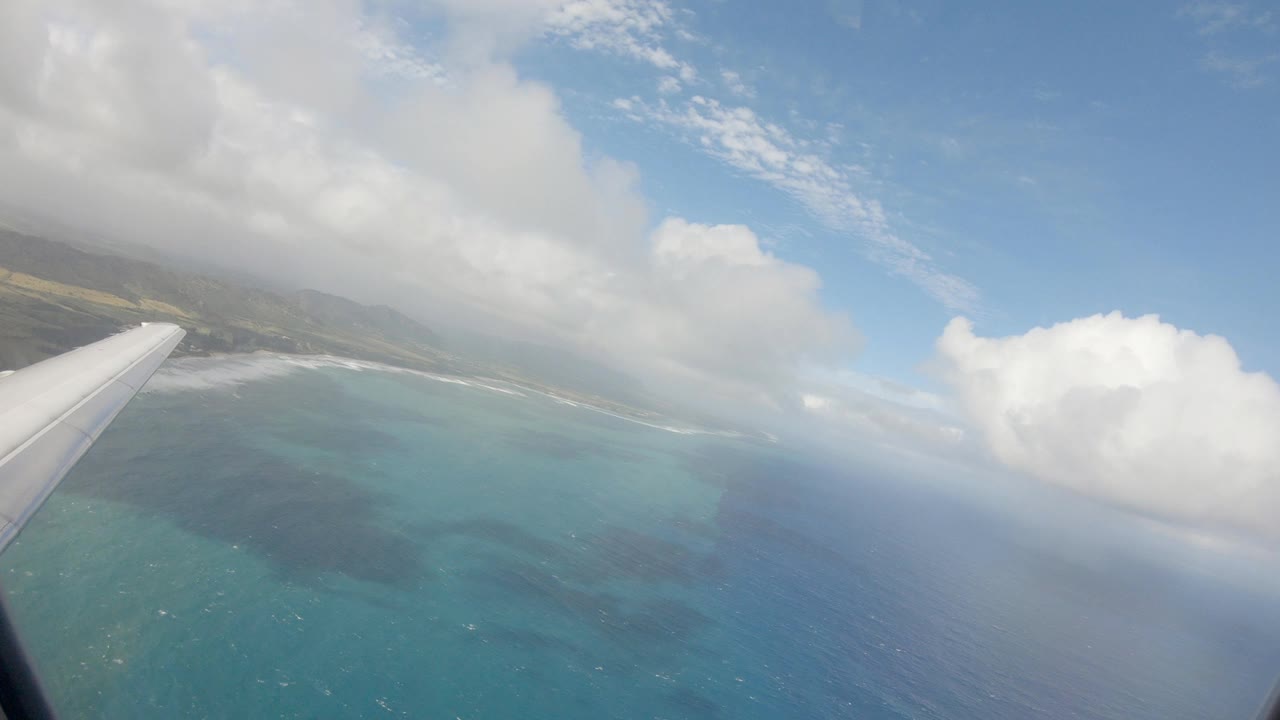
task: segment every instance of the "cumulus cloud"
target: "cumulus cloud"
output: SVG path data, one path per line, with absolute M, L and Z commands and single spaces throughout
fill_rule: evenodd
M 1280 386 L 1266 374 L 1244 371 L 1234 350 L 1224 338 L 1178 329 L 1153 315 L 1127 319 L 1118 312 L 1084 318 L 1003 338 L 977 337 L 969 320 L 954 319 L 936 344 L 945 375 L 961 406 L 998 461 L 1030 475 L 1127 508 L 1174 521 L 1273 533 L 1280 507 Z
M 859 340 L 847 317 L 825 310 L 819 298 L 821 279 L 813 269 L 779 259 L 762 250 L 755 234 L 743 225 L 706 225 L 668 217 L 651 235 L 652 301 L 635 307 L 628 322 L 631 355 L 647 356 L 655 346 L 667 349 L 669 367 L 697 385 L 737 383 L 742 394 L 751 392 L 750 388 L 776 388 L 787 384 L 779 372 L 794 373 L 797 367 L 811 363 L 832 363 L 851 356 Z M 733 368 L 732 372 L 705 373 L 704 368 Z
M 10 206 L 114 236 L 225 264 L 233 258 L 288 284 L 314 286 L 368 301 L 391 302 L 427 319 L 465 320 L 579 348 L 659 383 L 737 395 L 771 396 L 786 391 L 798 363 L 845 358 L 857 342 L 847 320 L 821 306 L 817 273 L 763 253 L 755 235 L 743 226 L 708 226 L 671 218 L 652 231 L 646 200 L 636 191 L 637 170 L 626 162 L 584 153 L 581 135 L 566 121 L 554 89 L 522 78 L 500 55 L 480 56 L 475 46 L 455 62 L 451 42 L 500 14 L 509 20 L 504 38 L 529 33 L 554 12 L 566 37 L 654 39 L 653 24 L 669 21 L 640 3 L 433 2 L 453 34 L 433 50 L 412 46 L 398 32 L 404 25 L 347 0 L 248 2 L 13 0 L 0 5 L 0 195 Z M 315 58 L 325 82 L 315 82 L 315 70 L 289 58 Z M 283 58 L 273 49 L 283 37 L 298 54 Z

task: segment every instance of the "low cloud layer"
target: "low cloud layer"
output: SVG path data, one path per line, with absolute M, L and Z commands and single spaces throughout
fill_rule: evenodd
M 947 380 L 954 389 L 959 403 L 998 461 L 1027 474 L 1136 511 L 1171 520 L 1277 534 L 1274 520 L 1280 512 L 1280 384 L 1265 374 L 1245 372 L 1231 345 L 1221 337 L 1181 330 L 1150 315 L 1132 319 L 1114 313 L 1083 318 L 1005 338 L 977 337 L 969 320 L 954 319 L 936 344 Z
M 428 3 L 426 11 L 447 29 L 437 48 L 415 48 L 402 37 L 406 25 L 347 0 L 257 3 L 168 0 L 14 0 L 0 4 L 0 195 L 7 205 L 112 237 L 150 244 L 172 253 L 252 267 L 286 284 L 308 285 L 369 301 L 390 302 L 424 318 L 471 318 L 484 329 L 502 327 L 529 338 L 578 348 L 654 382 L 741 397 L 774 396 L 790 390 L 800 363 L 847 360 L 857 338 L 847 320 L 821 306 L 817 272 L 764 254 L 754 233 L 745 227 L 704 225 L 675 218 L 653 225 L 634 165 L 608 157 L 587 155 L 553 88 L 522 78 L 506 58 L 511 44 L 550 34 L 577 47 L 635 58 L 690 80 L 694 76 L 661 48 L 662 28 L 672 20 L 665 4 L 636 2 Z

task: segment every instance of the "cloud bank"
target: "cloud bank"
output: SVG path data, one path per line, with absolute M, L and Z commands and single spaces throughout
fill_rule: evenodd
M 671 218 L 654 226 L 632 164 L 588 153 L 551 87 L 522 78 L 506 58 L 517 43 L 548 35 L 583 49 L 633 58 L 690 82 L 696 75 L 661 46 L 673 14 L 663 2 L 429 2 L 424 11 L 446 28 L 440 42 L 426 49 L 405 38 L 411 23 L 348 0 L 201 3 L 190 0 L 13 0 L 0 4 L 0 196 L 10 206 L 182 255 L 254 266 L 284 284 L 318 287 L 367 301 L 390 302 L 424 318 L 461 320 L 575 348 L 659 384 L 733 398 L 770 397 L 790 391 L 801 363 L 846 360 L 858 342 L 849 320 L 822 307 L 817 272 L 765 254 L 751 229 Z
M 954 319 L 936 344 L 946 380 L 953 386 L 958 402 L 999 462 L 1038 478 L 1133 510 L 1170 520 L 1275 534 L 1280 501 L 1280 386 L 1266 374 L 1244 371 L 1234 350 L 1224 338 L 1179 329 L 1152 315 L 1134 318 L 1114 313 L 1083 318 L 1005 338 L 977 337 L 969 320 Z

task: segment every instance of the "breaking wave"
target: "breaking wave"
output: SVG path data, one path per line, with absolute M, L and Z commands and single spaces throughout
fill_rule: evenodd
M 231 354 L 206 357 L 170 358 L 142 389 L 143 393 L 164 393 L 234 389 L 249 383 L 281 377 L 301 370 L 337 368 L 360 372 L 371 371 L 412 375 L 439 382 L 470 387 L 516 397 L 542 396 L 560 404 L 596 413 L 659 430 L 684 435 L 704 435 L 722 437 L 747 437 L 742 433 L 678 424 L 665 418 L 631 416 L 586 402 L 492 378 L 479 378 L 445 375 L 397 367 L 375 362 L 324 355 L 304 356 L 265 352 L 249 354 Z

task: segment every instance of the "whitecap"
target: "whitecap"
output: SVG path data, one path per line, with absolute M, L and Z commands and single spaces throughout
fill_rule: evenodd
M 237 387 L 249 382 L 277 377 L 293 372 L 301 366 L 294 363 L 282 362 L 280 355 L 257 353 L 255 354 L 172 358 L 165 363 L 142 389 L 144 393 L 159 393 L 189 391 L 203 391 Z

